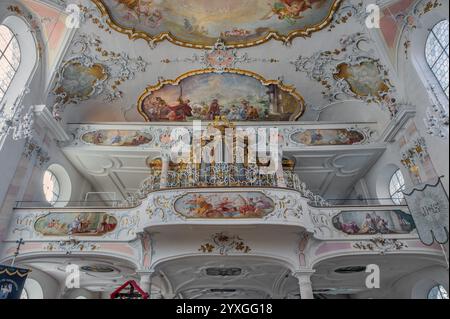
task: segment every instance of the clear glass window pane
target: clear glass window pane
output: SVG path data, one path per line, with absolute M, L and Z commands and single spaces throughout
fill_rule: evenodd
M 444 47 L 448 45 L 449 43 L 449 22 L 446 20 L 439 23 L 433 28 L 433 32 L 435 35 L 438 40 L 439 38 L 439 40 L 443 46 Z
M 5 58 L 0 58 L 0 89 L 6 92 L 14 76 L 15 72 L 13 68 Z
M 6 48 L 13 36 L 13 34 L 10 29 L 3 25 L 0 25 L 0 52 L 3 52 Z
M 436 285 L 429 291 L 428 295 L 428 299 L 449 299 L 448 293 L 442 285 Z
M 448 20 L 443 20 L 434 26 L 429 35 L 426 44 L 425 53 L 427 62 L 440 86 L 448 98 L 449 96 L 449 24 Z
M 43 181 L 43 189 L 46 201 L 53 205 L 56 203 L 59 198 L 60 194 L 60 187 L 59 182 L 56 177 L 52 172 L 48 171 L 47 170 L 44 174 Z
M 16 70 L 18 69 L 20 62 L 20 49 L 17 40 L 14 38 L 11 42 L 7 49 L 5 50 L 4 55 L 13 68 Z
M 437 38 L 432 34 L 431 33 L 427 41 L 426 48 L 426 53 L 427 61 L 430 66 L 434 65 L 434 64 L 439 57 L 442 53 L 443 52 L 443 48 L 439 45 Z
M 20 64 L 21 54 L 19 44 L 16 38 L 11 30 L 4 25 L 0 25 L 0 102 L 5 95 Z
M 404 200 L 404 196 L 402 192 L 405 188 L 405 185 L 403 176 L 400 170 L 398 169 L 392 176 L 389 185 L 389 190 L 391 198 L 394 203 L 398 205 L 403 204 Z

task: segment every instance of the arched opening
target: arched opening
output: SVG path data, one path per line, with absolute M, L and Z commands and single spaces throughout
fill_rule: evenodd
M 2 24 L 0 27 L 0 102 L 2 101 L 12 82 L 19 68 L 21 59 L 21 50 L 16 36 L 11 29 L 6 26 Z
M 57 164 L 51 164 L 44 173 L 42 181 L 42 189 L 44 196 L 45 200 L 51 205 L 55 207 L 63 207 L 67 205 L 70 200 L 72 191 L 72 184 L 69 176 L 66 170 L 61 165 Z
M 425 47 L 425 57 L 428 65 L 437 82 L 444 93 L 449 98 L 449 20 L 442 20 L 436 24 L 431 30 L 428 36 Z

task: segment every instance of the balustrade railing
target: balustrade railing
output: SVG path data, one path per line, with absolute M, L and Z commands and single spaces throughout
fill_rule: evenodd
M 292 170 L 285 170 L 268 174 L 264 172 L 256 165 L 246 165 L 219 163 L 221 164 L 209 164 L 205 165 L 187 164 L 174 170 L 169 170 L 165 173 L 160 170 L 152 171 L 150 176 L 142 182 L 140 189 L 136 194 L 130 195 L 126 202 L 136 205 L 152 191 L 175 188 L 228 187 L 260 187 L 283 188 L 291 189 L 300 192 L 302 196 L 306 197 L 317 205 L 327 206 L 326 201 L 321 197 L 308 190 L 306 186 Z

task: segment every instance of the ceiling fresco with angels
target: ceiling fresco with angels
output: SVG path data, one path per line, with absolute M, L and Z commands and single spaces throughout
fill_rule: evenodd
M 320 121 L 388 121 L 396 115 L 401 101 L 397 92 L 403 83 L 396 82 L 392 62 L 379 53 L 378 45 L 366 27 L 365 21 L 367 17 L 366 0 L 314 1 L 297 18 L 289 22 L 274 15 L 263 23 L 273 22 L 293 28 L 310 21 L 321 10 L 329 11 L 333 1 L 336 9 L 328 24 L 307 36 L 298 36 L 284 42 L 273 39 L 250 47 L 247 36 L 239 37 L 240 43 L 225 37 L 221 39 L 214 31 L 225 23 L 212 22 L 213 17 L 203 19 L 203 24 L 211 27 L 211 38 L 206 39 L 190 33 L 200 47 L 178 45 L 166 37 L 154 42 L 145 37 L 134 38 L 128 33 L 120 33 L 107 11 L 101 11 L 96 0 L 75 0 L 80 5 L 81 22 L 63 55 L 46 102 L 53 110 L 54 117 L 68 123 L 101 122 L 123 122 L 208 120 L 211 114 L 222 115 L 233 121 L 275 121 L 279 120 Z M 164 17 L 170 16 L 172 1 L 102 0 L 103 5 L 111 4 L 117 12 L 125 12 L 134 7 L 142 20 L 149 19 L 151 10 L 160 10 Z M 196 1 L 183 1 L 177 10 L 185 9 L 182 15 L 188 18 L 200 13 L 194 10 Z M 234 1 L 221 1 L 236 16 L 231 24 L 239 26 L 239 9 Z M 417 0 L 414 11 L 421 15 L 429 14 L 427 2 L 436 0 Z M 244 7 L 254 2 L 270 8 L 278 1 L 254 1 L 239 1 Z M 62 3 L 61 12 L 71 0 L 47 0 L 56 3 Z M 215 8 L 217 1 L 209 1 L 202 9 Z M 33 13 L 33 21 L 45 21 L 45 17 Z M 248 25 L 255 27 L 255 16 L 249 15 Z M 292 0 L 284 4 L 294 7 L 299 4 Z M 189 100 L 188 107 L 181 111 L 183 103 Z M 42 0 L 28 0 L 46 6 Z M 147 11 L 135 8 L 144 4 Z M 234 74 L 229 70 L 238 70 L 240 74 Z M 383 14 L 382 21 L 390 18 Z M 223 83 L 218 90 L 217 82 Z M 160 107 L 155 101 L 159 97 Z
M 287 41 L 297 36 L 307 36 L 326 27 L 331 21 L 333 15 L 339 6 L 341 0 L 192 0 L 93 0 L 103 13 L 109 15 L 109 25 L 117 31 L 128 34 L 133 38 L 142 38 L 152 41 L 158 41 L 166 39 L 178 44 L 190 47 L 203 48 L 213 46 L 218 38 L 223 39 L 228 45 L 236 47 L 245 47 L 262 43 L 272 38 Z

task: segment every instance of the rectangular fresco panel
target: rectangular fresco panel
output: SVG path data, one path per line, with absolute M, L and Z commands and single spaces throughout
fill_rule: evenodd
M 193 218 L 261 218 L 273 212 L 274 208 L 274 203 L 270 198 L 259 192 L 246 192 L 216 193 L 200 192 L 198 193 L 189 193 L 177 199 L 174 205 L 177 212 L 186 217 Z
M 356 130 L 344 129 L 307 129 L 309 130 L 300 131 L 292 134 L 290 138 L 293 141 L 297 143 L 310 146 L 329 145 L 349 145 L 358 144 L 362 143 L 365 139 L 364 134 Z
M 137 146 L 147 144 L 151 141 L 152 137 L 148 134 L 143 132 L 130 130 L 99 130 L 95 131 L 86 133 L 82 136 L 82 140 L 86 143 L 101 146 Z
M 333 217 L 333 224 L 335 228 L 349 235 L 362 235 L 385 234 L 405 234 L 409 233 L 415 229 L 415 225 L 411 215 L 399 210 L 389 210 L 385 211 L 344 211 Z
M 89 213 L 51 213 L 37 219 L 34 226 L 35 230 L 45 236 L 66 236 L 70 235 L 85 236 L 100 236 L 112 231 L 116 228 L 117 222 L 116 218 L 106 213 L 91 212 Z

